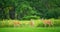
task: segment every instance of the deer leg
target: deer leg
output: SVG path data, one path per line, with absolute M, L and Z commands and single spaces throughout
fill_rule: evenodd
M 18 24 L 18 27 L 20 27 L 20 24 Z
M 18 25 L 14 24 L 14 28 L 15 27 Z
M 14 26 L 15 28 L 15 25 Z
M 44 27 L 46 27 L 46 24 L 44 24 Z
M 14 26 L 15 28 L 15 23 Z
M 52 22 L 51 25 L 53 26 Z
M 48 24 L 50 28 L 51 25 L 52 24 Z

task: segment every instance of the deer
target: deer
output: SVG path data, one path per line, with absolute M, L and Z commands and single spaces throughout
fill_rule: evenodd
M 47 23 L 48 24 L 50 28 L 51 24 L 52 26 L 53 24 L 49 18 L 48 20 L 44 19 L 46 20 L 42 19 L 44 26 L 46 27 Z
M 18 26 L 19 27 L 21 23 L 19 21 L 15 20 L 13 20 L 14 22 L 13 21 L 14 27 Z
M 31 27 L 33 27 L 34 26 L 34 22 L 31 18 L 30 23 Z
M 3 27 L 5 24 L 4 20 L 3 18 L 2 25 Z

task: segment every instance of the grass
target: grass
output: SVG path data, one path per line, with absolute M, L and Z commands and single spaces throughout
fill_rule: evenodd
M 41 19 L 35 19 L 37 20 L 33 19 L 34 23 L 34 27 L 44 27 L 43 23 Z M 19 26 L 28 27 L 30 26 L 29 22 L 30 24 L 30 20 L 16 20 L 18 21 L 22 24 Z M 6 20 L 5 18 L 4 22 L 4 26 L 3 27 L 13 27 L 14 25 L 12 20 Z M 60 26 L 60 19 L 49 19 L 52 21 L 53 25 L 53 26 L 57 27 Z M 0 19 L 0 27 L 2 27 L 2 22 L 3 23 Z
M 12 20 L 4 20 L 4 28 L 5 26 L 8 27 L 9 26 L 9 23 L 11 23 L 10 26 L 13 26 L 13 21 Z M 22 20 L 20 22 L 23 25 L 24 24 L 24 27 L 26 25 L 26 26 L 30 26 L 29 22 L 30 23 L 30 20 Z M 35 24 L 34 25 L 36 27 L 39 23 L 42 23 L 42 21 L 41 20 L 34 20 L 34 22 Z M 0 27 L 2 23 L 2 21 L 0 21 Z M 19 20 L 16 20 L 19 21 Z M 8 21 L 10 21 L 8 22 Z M 37 21 L 38 21 L 38 22 Z M 27 24 L 27 25 L 26 24 Z
M 53 26 L 55 27 L 37 27 L 37 25 L 42 23 L 42 21 L 40 20 L 34 20 L 35 22 L 34 21 L 35 25 L 34 27 L 25 27 L 25 25 L 22 27 L 14 27 L 16 28 L 12 27 L 5 27 L 1 28 L 0 26 L 0 32 L 60 32 L 60 27 L 58 27 L 58 24 L 60 26 L 60 19 L 57 20 L 51 19 L 53 23 L 54 22 L 57 26 L 57 27 Z M 25 23 L 29 23 L 29 19 L 28 21 L 26 20 L 21 20 L 20 22 L 24 24 Z M 5 25 L 9 25 L 7 24 L 13 21 L 9 20 L 5 20 Z M 0 21 L 0 25 L 1 27 L 1 22 L 3 21 Z M 8 21 L 9 21 L 9 22 L 8 23 Z M 37 21 L 38 21 L 38 22 L 37 23 Z M 13 24 L 13 23 L 12 22 L 12 24 Z M 29 26 L 29 25 L 28 24 L 28 26 Z
M 23 27 L 19 28 L 15 28 L 9 27 L 11 28 L 0 28 L 0 32 L 60 32 L 60 27 L 39 27 L 35 28 L 37 27 L 33 28 L 35 27 L 29 27 L 31 28 L 27 27 L 29 28 Z

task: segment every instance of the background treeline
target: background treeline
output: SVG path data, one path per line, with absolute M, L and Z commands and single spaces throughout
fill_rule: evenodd
M 57 18 L 55 19 L 60 18 L 60 0 L 0 0 L 0 19 L 29 19 L 33 18 L 34 19 L 45 18 L 49 19 L 47 18 Z

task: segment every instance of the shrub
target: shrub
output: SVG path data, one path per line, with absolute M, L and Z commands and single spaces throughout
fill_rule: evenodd
M 13 21 L 7 20 L 4 21 L 4 25 L 5 26 L 2 26 L 2 22 L 3 23 L 1 20 L 0 23 L 0 27 L 9 27 L 14 27 Z M 51 27 L 56 27 L 60 26 L 60 19 L 51 19 L 51 20 L 53 24 L 53 26 Z M 34 23 L 34 27 L 44 27 L 44 25 L 41 20 L 34 20 L 35 22 Z M 29 23 L 31 22 L 27 21 L 21 21 L 20 27 L 30 27 L 30 24 Z M 48 27 L 48 26 L 49 25 L 45 26 Z M 9 22 L 8 23 L 8 21 L 9 21 Z M 10 23 L 10 24 L 9 25 L 9 23 Z M 28 24 L 27 25 L 27 23 L 28 23 Z

